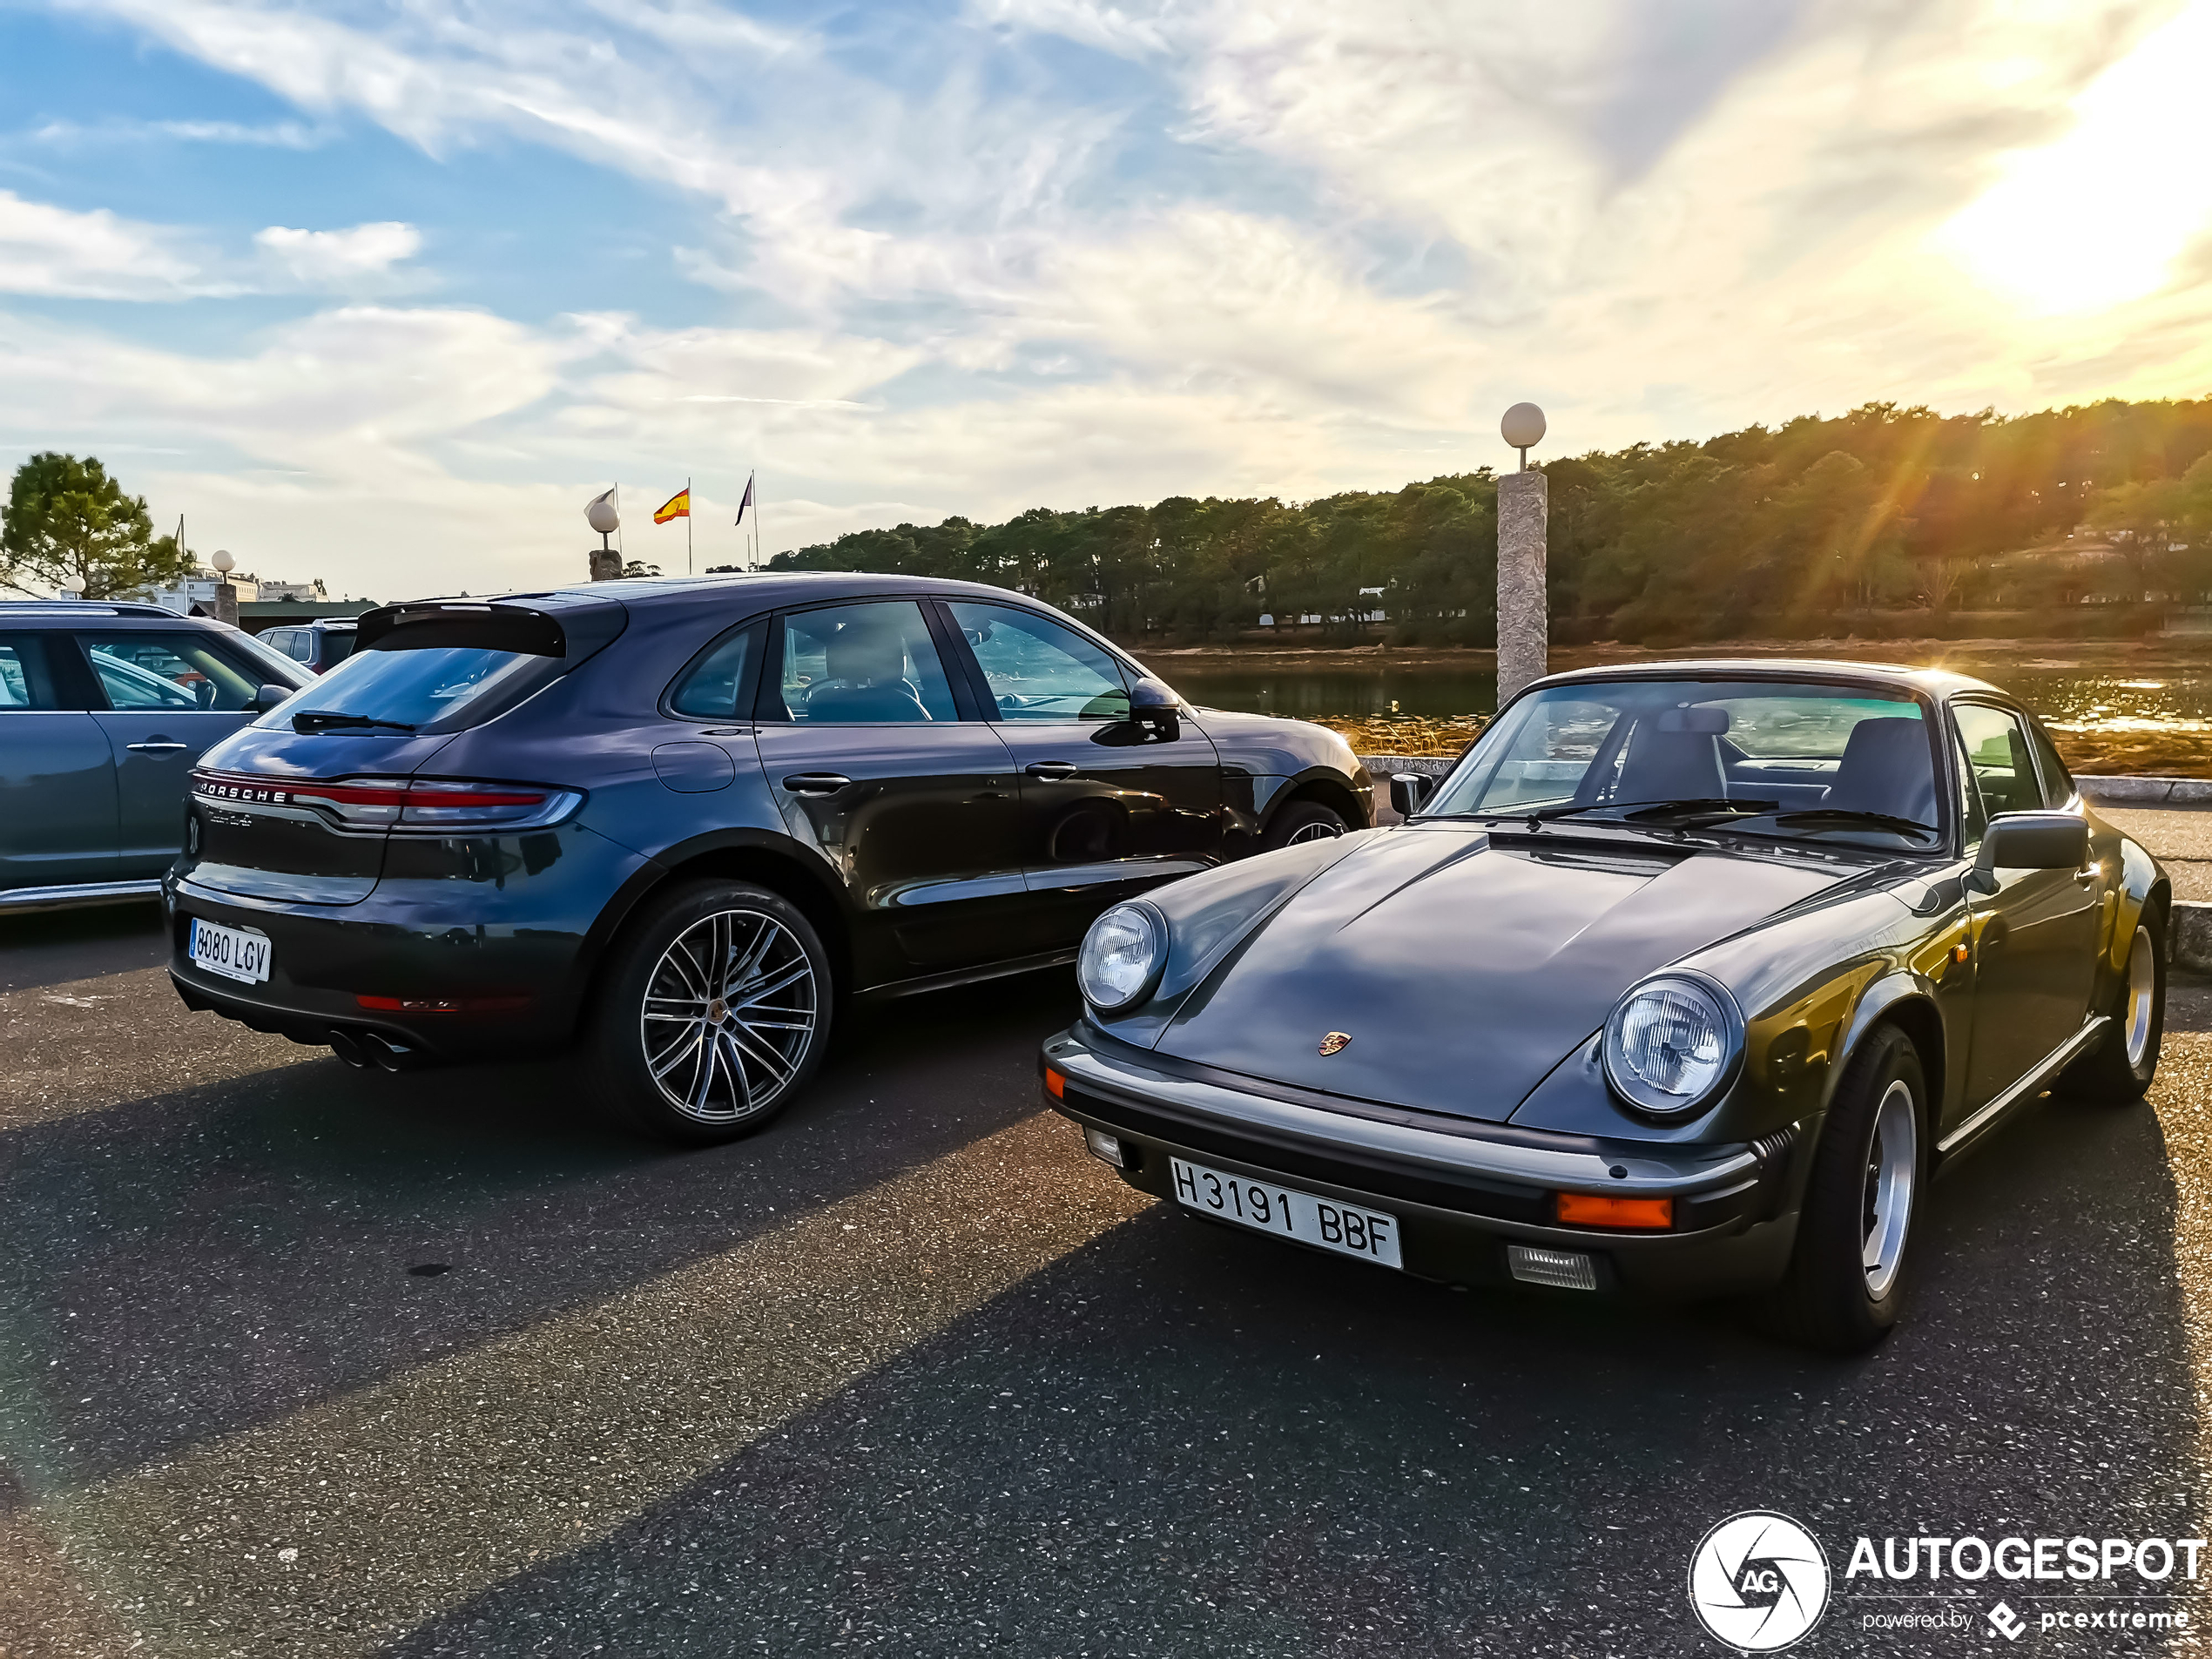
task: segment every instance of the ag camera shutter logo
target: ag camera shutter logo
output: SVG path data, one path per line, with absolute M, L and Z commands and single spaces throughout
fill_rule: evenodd
M 1726 1518 L 1706 1534 L 1692 1556 L 1689 1581 L 1689 1600 L 1698 1620 L 1714 1638 L 1742 1652 L 1762 1653 L 1781 1650 L 1797 1642 L 1816 1625 L 1830 1599 L 1831 1573 L 1824 1549 L 1809 1531 L 1792 1519 L 1770 1512 L 1750 1511 Z

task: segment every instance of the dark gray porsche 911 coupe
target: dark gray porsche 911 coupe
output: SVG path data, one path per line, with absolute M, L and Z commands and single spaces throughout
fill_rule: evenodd
M 1595 669 L 1541 680 L 1514 698 L 1426 800 L 1415 779 L 1393 780 L 1404 824 L 1285 851 L 1195 877 L 1106 911 L 1089 930 L 1078 964 L 1086 1017 L 1043 1049 L 1046 1090 L 1130 1184 L 1209 1217 L 1451 1284 L 1516 1283 L 1585 1291 L 1766 1292 L 1776 1319 L 1801 1341 L 1838 1351 L 1871 1345 L 1896 1319 L 1925 1181 L 2047 1087 L 2120 1104 L 2143 1096 L 2160 1054 L 2169 884 L 2148 853 L 2085 806 L 2043 728 L 2001 691 L 1950 673 L 1811 662 L 1740 661 Z

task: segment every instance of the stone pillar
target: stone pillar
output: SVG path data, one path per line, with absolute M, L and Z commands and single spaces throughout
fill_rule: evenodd
M 589 550 L 590 579 L 595 582 L 617 579 L 621 577 L 623 566 L 622 555 L 610 548 Z
M 216 620 L 234 627 L 238 625 L 238 601 L 236 586 L 225 581 L 216 586 L 214 598 Z
M 1522 687 L 1547 673 L 1548 604 L 1547 597 L 1548 495 L 1545 474 L 1534 469 L 1501 475 L 1498 488 L 1497 647 L 1498 700 L 1501 706 Z

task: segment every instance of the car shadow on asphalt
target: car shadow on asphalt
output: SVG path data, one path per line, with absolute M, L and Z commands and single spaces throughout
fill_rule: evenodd
M 1644 1652 L 1703 1649 L 1682 1590 L 1692 1548 L 1710 1525 L 1742 1508 L 1778 1508 L 1824 1539 L 1838 1580 L 1830 1635 L 1856 1651 L 1925 1651 L 1925 1632 L 1889 1638 L 1855 1626 L 1896 1587 L 1842 1577 L 1852 1539 L 1892 1534 L 2200 1535 L 2194 1390 L 2174 1252 L 2175 1192 L 2152 1111 L 2043 1102 L 1939 1187 L 1924 1220 L 1922 1275 L 1908 1319 L 1877 1352 L 1838 1360 L 1770 1342 L 1731 1307 L 1666 1308 L 1510 1292 L 1460 1293 L 1190 1220 L 1158 1204 L 591 1545 L 489 1592 L 395 1645 L 397 1655 L 797 1652 L 1220 1654 Z
M 151 901 L 0 918 L 0 993 L 39 988 L 86 978 L 163 965 L 169 954 L 159 906 Z
M 352 1071 L 328 1056 L 0 1132 L 1 1290 L 10 1312 L 0 1324 L 0 1378 L 36 1379 L 36 1428 L 8 1434 L 4 1458 L 21 1487 L 39 1494 L 135 1466 L 607 1297 L 926 1163 L 1039 1110 L 1038 1043 L 1074 1015 L 1072 979 L 1064 970 L 856 1010 L 809 1093 L 758 1135 L 725 1147 L 685 1151 L 640 1140 L 601 1122 L 568 1060 L 389 1075 Z

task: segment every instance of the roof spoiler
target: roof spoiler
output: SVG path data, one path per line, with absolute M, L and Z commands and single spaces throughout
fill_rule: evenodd
M 363 612 L 356 620 L 356 651 L 448 648 L 490 650 L 580 662 L 622 632 L 628 614 L 618 604 L 605 602 L 578 605 L 464 600 L 408 601 Z

